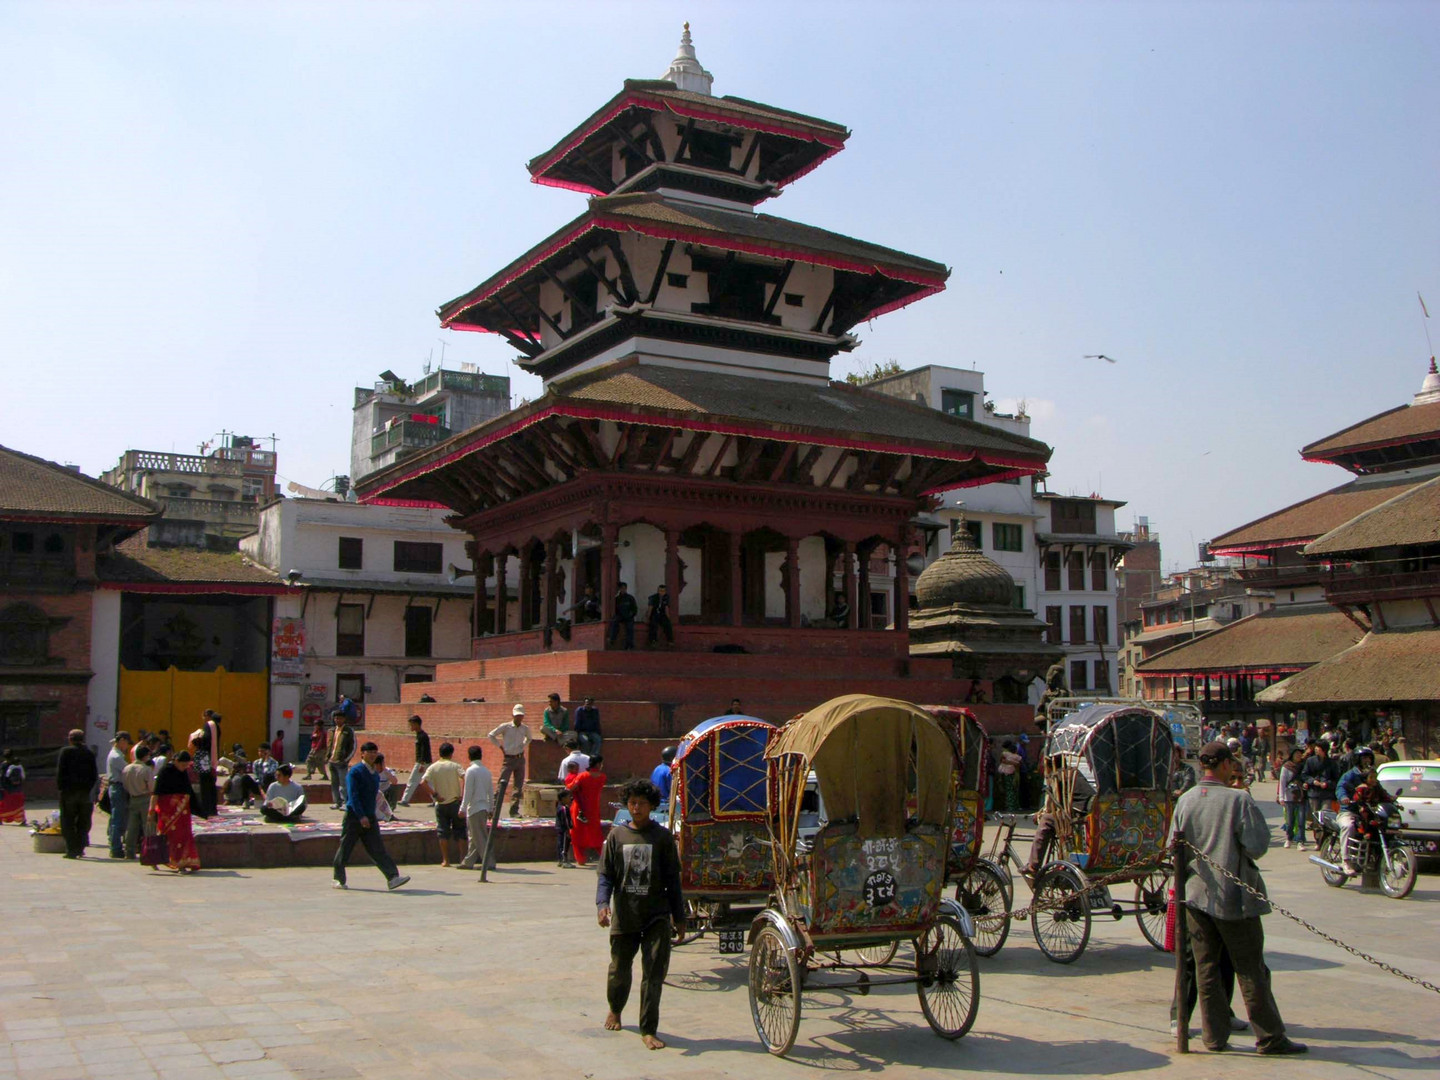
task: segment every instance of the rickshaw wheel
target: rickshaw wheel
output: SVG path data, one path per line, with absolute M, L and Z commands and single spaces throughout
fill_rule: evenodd
M 898 949 L 898 942 L 857 948 L 848 951 L 854 955 L 862 966 L 883 966 L 889 963 L 894 957 Z
M 973 944 L 976 955 L 984 957 L 992 956 L 1000 951 L 1008 936 L 1011 920 L 1007 917 L 1012 907 L 1011 895 L 1000 872 L 990 862 L 978 862 L 956 885 L 955 899 L 973 918 L 975 930 Z
M 792 952 L 787 949 L 778 931 L 770 924 L 761 929 L 752 948 L 749 963 L 749 993 L 752 1017 L 758 1036 L 770 1053 L 781 1057 L 792 1048 L 797 1035 L 801 1009 L 801 979 L 798 965 Z
M 1167 916 L 1170 876 L 1165 870 L 1154 870 L 1138 880 L 1136 884 L 1136 919 L 1142 934 L 1155 949 L 1165 952 L 1164 938 Z
M 970 1030 L 978 1011 L 980 992 L 979 972 L 973 945 L 964 935 L 957 920 L 950 916 L 943 916 L 916 942 L 917 992 L 923 1013 L 933 1030 L 944 1039 L 959 1039 Z
M 1409 849 L 1399 845 L 1390 848 L 1381 866 L 1380 882 L 1382 890 L 1386 896 L 1397 899 L 1402 899 L 1409 895 L 1415 886 L 1417 874 L 1417 861 Z
M 1334 834 L 1326 834 L 1319 844 L 1317 855 L 1322 859 L 1336 865 L 1341 864 L 1341 848 L 1338 836 Z M 1336 888 L 1343 888 L 1348 878 L 1343 872 L 1329 870 L 1322 866 L 1320 869 L 1322 878 L 1326 884 Z
M 682 946 L 690 944 L 702 937 L 708 928 L 712 910 L 709 905 L 703 905 L 687 900 L 685 904 L 686 908 L 686 929 L 684 934 L 675 941 L 675 946 Z
M 1037 878 L 1032 901 L 1035 906 L 1031 914 L 1032 930 L 1037 943 L 1048 959 L 1057 963 L 1070 963 L 1079 958 L 1087 945 L 1091 930 L 1091 916 L 1088 902 L 1077 873 L 1062 864 L 1041 871 Z

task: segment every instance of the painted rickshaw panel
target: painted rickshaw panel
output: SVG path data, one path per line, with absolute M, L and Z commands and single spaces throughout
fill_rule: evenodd
M 767 818 L 772 785 L 764 755 L 775 728 L 768 722 L 754 717 L 731 715 L 704 720 L 681 739 L 672 768 L 672 823 L 680 856 L 682 888 L 694 900 L 765 897 L 774 885 Z

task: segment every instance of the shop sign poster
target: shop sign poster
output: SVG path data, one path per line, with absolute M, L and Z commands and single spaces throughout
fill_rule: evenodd
M 303 619 L 292 617 L 278 617 L 273 620 L 272 633 L 272 652 L 271 673 L 274 678 L 302 678 L 305 674 L 306 635 Z

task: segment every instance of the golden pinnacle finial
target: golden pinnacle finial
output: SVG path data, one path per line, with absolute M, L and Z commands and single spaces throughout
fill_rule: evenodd
M 687 20 L 683 25 L 684 31 L 688 32 L 690 29 L 690 25 Z

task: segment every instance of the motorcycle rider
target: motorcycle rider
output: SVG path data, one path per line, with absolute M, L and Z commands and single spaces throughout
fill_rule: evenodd
M 1347 875 L 1359 877 L 1359 871 L 1354 865 L 1352 849 L 1357 827 L 1359 810 L 1366 793 L 1357 790 L 1369 781 L 1374 763 L 1374 754 L 1367 745 L 1355 750 L 1352 758 L 1353 764 L 1340 778 L 1334 791 L 1342 809 L 1336 818 L 1340 831 L 1340 849 L 1342 868 Z

